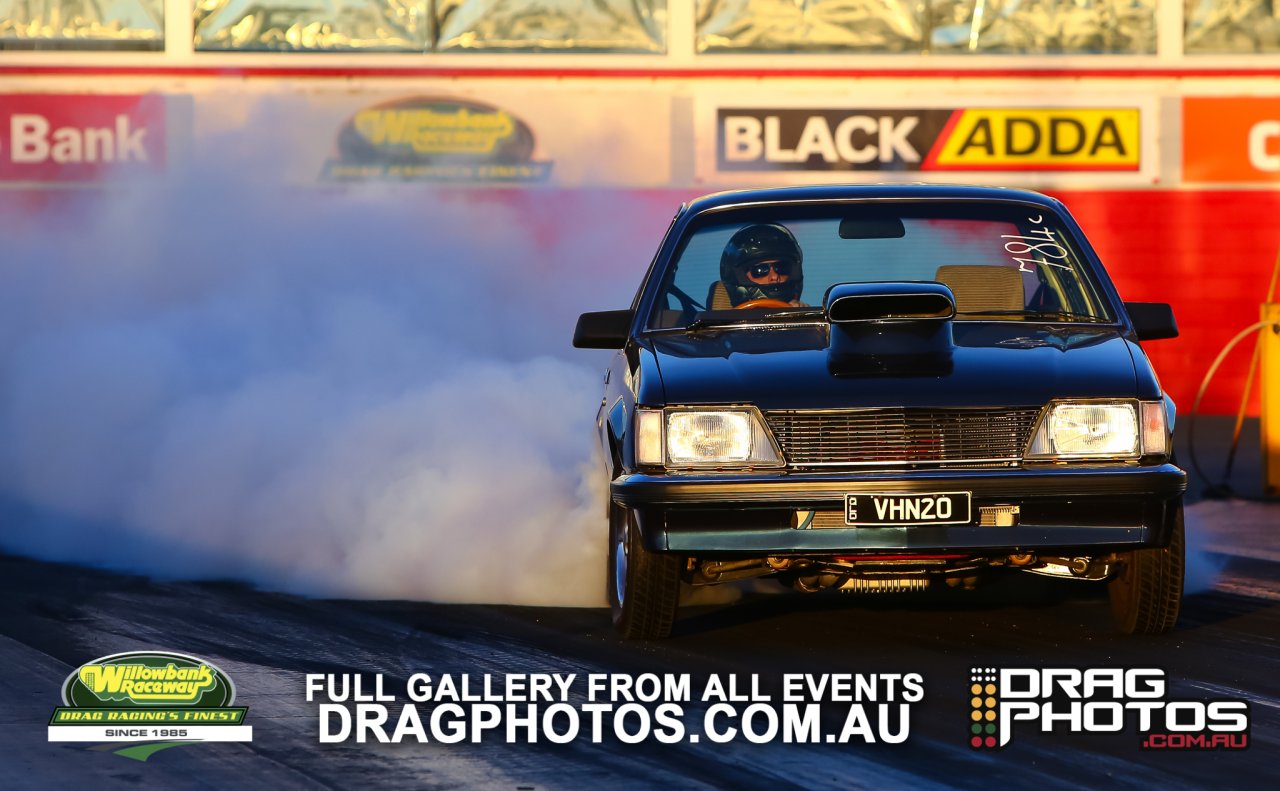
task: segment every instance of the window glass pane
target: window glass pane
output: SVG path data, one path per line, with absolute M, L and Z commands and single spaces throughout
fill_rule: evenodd
M 697 0 L 697 47 L 699 52 L 813 52 L 1066 53 L 1154 53 L 1156 44 L 1155 0 L 926 0 L 917 3 L 906 0 Z
M 428 41 L 427 0 L 195 0 L 195 49 L 200 50 L 342 51 L 359 50 L 386 51 L 425 51 Z
M 163 49 L 164 33 L 164 0 L 0 0 L 0 49 L 83 49 L 156 50 Z
M 662 53 L 666 51 L 667 0 L 438 0 L 439 31 L 437 46 L 438 51 L 558 51 Z
M 1184 0 L 1184 51 L 1191 54 L 1271 53 L 1280 52 L 1280 3 L 1275 0 Z
M 918 52 L 921 48 L 923 25 L 928 5 L 900 0 L 697 0 L 696 48 L 700 52 Z
M 1156 0 L 933 0 L 935 14 L 931 35 L 931 51 L 942 53 L 1112 54 L 1153 54 L 1156 50 Z

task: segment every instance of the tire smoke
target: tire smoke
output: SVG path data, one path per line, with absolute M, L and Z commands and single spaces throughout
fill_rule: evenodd
M 175 177 L 167 184 L 68 194 L 6 221 L 0 323 L 0 502 L 5 518 L 0 548 L 44 559 L 96 565 L 164 578 L 245 580 L 261 587 L 311 595 L 550 605 L 600 605 L 604 554 L 604 480 L 589 455 L 605 355 L 569 348 L 577 313 L 625 306 L 673 207 L 613 193 L 502 190 L 437 192 L 413 184 L 327 191 L 271 186 L 206 174 Z
M 1211 548 L 1213 530 L 1198 507 L 1192 506 L 1185 510 L 1185 557 L 1184 594 L 1189 595 L 1213 591 L 1216 582 L 1223 573 L 1226 566 L 1226 559 L 1223 555 L 1214 553 Z

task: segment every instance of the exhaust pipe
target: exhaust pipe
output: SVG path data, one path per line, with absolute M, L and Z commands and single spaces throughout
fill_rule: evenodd
M 847 579 L 839 588 L 842 592 L 851 593 L 891 593 L 920 592 L 926 590 L 931 582 L 928 578 L 867 578 L 853 577 Z

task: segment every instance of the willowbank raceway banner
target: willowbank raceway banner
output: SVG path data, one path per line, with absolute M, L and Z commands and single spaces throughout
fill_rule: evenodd
M 1093 81 L 992 78 L 957 89 L 951 79 L 880 80 L 569 76 L 472 78 L 156 73 L 7 75 L 0 91 L 0 216 L 5 289 L 0 290 L 0 683 L 0 787 L 703 788 L 1271 787 L 1280 721 L 1276 505 L 1240 497 L 1210 502 L 1198 477 L 1187 498 L 1186 594 L 1178 627 L 1166 636 L 1127 637 L 1112 629 L 1105 581 L 1025 575 L 968 575 L 918 591 L 802 594 L 722 563 L 725 586 L 686 586 L 670 639 L 620 640 L 603 592 L 612 575 L 607 475 L 591 450 L 610 353 L 570 348 L 579 313 L 627 308 L 680 204 L 714 190 L 797 184 L 946 182 L 1044 190 L 1063 201 L 1095 244 L 1124 300 L 1172 303 L 1182 336 L 1143 344 L 1182 417 L 1200 399 L 1195 452 L 1216 478 L 1250 366 L 1244 346 L 1199 399 L 1202 377 L 1223 345 L 1257 317 L 1277 250 L 1280 99 L 1273 91 L 1155 78 Z M 1256 408 L 1249 408 L 1235 485 L 1250 498 L 1259 479 Z M 1080 342 L 1057 336 L 1037 354 Z

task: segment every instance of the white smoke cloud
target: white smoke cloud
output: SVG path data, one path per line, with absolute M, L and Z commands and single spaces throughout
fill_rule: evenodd
M 1210 592 L 1225 569 L 1226 561 L 1223 556 L 1214 554 L 1209 547 L 1211 542 L 1210 537 L 1212 532 L 1199 510 L 1193 507 L 1185 509 L 1185 558 L 1184 593 L 1189 594 Z
M 604 355 L 569 348 L 578 312 L 626 306 L 673 207 L 659 201 L 625 203 L 618 194 L 501 191 L 440 193 L 412 184 L 325 191 L 264 185 L 204 173 L 150 186 L 64 196 L 29 214 L 0 222 L 7 248 L 0 267 L 7 286 L 0 297 L 0 503 L 6 518 L 0 548 L 46 559 L 102 565 L 164 577 L 242 579 L 272 589 L 323 595 L 562 605 L 600 604 L 604 540 L 604 481 L 590 454 Z

